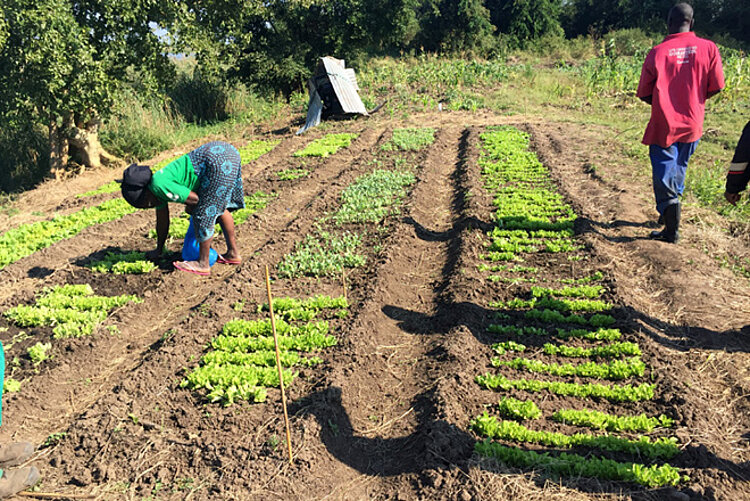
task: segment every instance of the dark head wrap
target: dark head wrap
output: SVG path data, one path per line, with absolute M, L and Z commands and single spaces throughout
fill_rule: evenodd
M 148 191 L 147 187 L 152 177 L 152 173 L 149 167 L 144 165 L 132 164 L 123 172 L 123 177 L 121 187 L 122 196 L 128 203 L 135 207 L 141 208 L 145 206 L 145 201 Z

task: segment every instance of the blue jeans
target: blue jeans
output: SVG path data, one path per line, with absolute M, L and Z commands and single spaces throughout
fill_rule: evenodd
M 670 205 L 679 203 L 679 197 L 684 191 L 685 175 L 689 159 L 695 151 L 699 141 L 688 143 L 676 143 L 664 149 L 658 145 L 649 145 L 649 151 L 652 167 L 653 186 L 656 200 L 657 211 L 661 214 Z

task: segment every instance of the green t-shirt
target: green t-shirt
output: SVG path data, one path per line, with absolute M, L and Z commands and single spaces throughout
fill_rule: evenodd
M 171 162 L 161 169 L 154 173 L 148 187 L 153 194 L 162 202 L 157 208 L 162 208 L 166 206 L 168 202 L 185 203 L 191 191 L 197 192 L 199 182 L 194 170 L 192 163 L 188 155 L 186 154 Z

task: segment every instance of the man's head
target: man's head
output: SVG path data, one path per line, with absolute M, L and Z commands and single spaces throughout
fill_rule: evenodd
M 671 8 L 669 12 L 667 21 L 669 34 L 691 31 L 693 27 L 693 14 L 694 14 L 692 6 L 686 3 L 678 3 Z
M 132 164 L 123 173 L 123 178 L 121 182 L 121 190 L 123 198 L 131 205 L 138 208 L 144 208 L 153 207 L 154 198 L 147 186 L 151 182 L 152 173 L 149 167 L 144 165 Z

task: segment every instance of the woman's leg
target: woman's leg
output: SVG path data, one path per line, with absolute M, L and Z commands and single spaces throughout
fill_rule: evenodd
M 237 245 L 236 240 L 235 227 L 232 215 L 227 209 L 219 216 L 218 220 L 226 241 L 227 246 L 227 250 L 223 257 L 228 260 L 240 260 L 241 258 Z
M 198 263 L 201 271 L 210 271 L 210 251 L 213 237 L 209 237 L 208 239 L 199 243 L 199 256 Z

